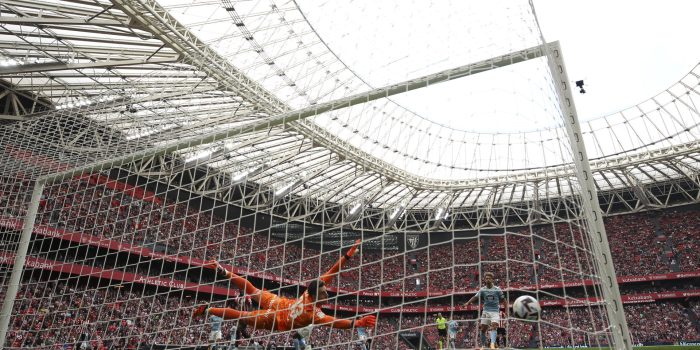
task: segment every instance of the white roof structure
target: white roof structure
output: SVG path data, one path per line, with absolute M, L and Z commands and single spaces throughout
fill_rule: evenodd
M 5 127 L 6 131 L 28 136 L 55 133 L 51 152 L 68 163 L 80 165 L 128 152 L 164 146 L 175 140 L 232 128 L 427 75 L 532 48 L 545 43 L 528 2 L 456 2 L 446 6 L 381 2 L 316 3 L 304 1 L 84 0 L 7 0 L 0 4 L 0 83 L 8 102 L 3 118 L 18 121 Z M 213 167 L 221 177 L 210 186 L 226 186 L 244 181 L 285 194 L 349 206 L 427 210 L 509 203 L 540 197 L 566 196 L 572 193 L 571 153 L 562 149 L 567 143 L 546 58 L 542 57 L 488 71 L 473 71 L 469 76 L 317 115 L 301 121 L 226 138 L 211 144 L 176 151 L 184 164 Z M 651 186 L 663 183 L 698 183 L 700 160 L 698 142 L 700 66 L 671 86 L 633 107 L 581 123 L 599 192 L 636 190 L 635 194 L 640 206 L 669 205 Z M 688 190 L 687 201 L 698 200 L 695 192 Z M 325 18 L 330 11 L 346 15 Z M 676 185 L 675 193 L 682 192 L 683 185 Z

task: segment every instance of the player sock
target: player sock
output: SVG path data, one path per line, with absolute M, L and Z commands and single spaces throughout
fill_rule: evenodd
M 226 320 L 239 319 L 248 314 L 248 312 L 241 311 L 233 309 L 227 308 L 211 308 L 208 310 L 209 314 L 217 316 L 222 318 Z
M 236 287 L 245 291 L 246 294 L 251 295 L 252 295 L 259 292 L 259 290 L 250 282 L 244 278 L 235 274 L 236 273 L 230 273 L 230 279 Z

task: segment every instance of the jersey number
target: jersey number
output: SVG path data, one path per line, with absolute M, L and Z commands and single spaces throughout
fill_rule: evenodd
M 296 302 L 291 306 L 290 315 L 290 319 L 293 321 L 299 316 L 303 313 L 303 304 L 301 300 L 300 300 Z

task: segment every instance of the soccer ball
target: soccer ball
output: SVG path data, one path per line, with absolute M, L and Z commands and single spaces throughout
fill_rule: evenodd
M 541 311 L 541 307 L 538 301 L 534 298 L 528 295 L 524 295 L 517 298 L 513 304 L 513 314 L 516 318 L 520 319 L 531 320 L 538 320 Z

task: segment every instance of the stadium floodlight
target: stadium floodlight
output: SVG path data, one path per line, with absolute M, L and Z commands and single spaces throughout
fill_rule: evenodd
M 274 190 L 274 194 L 273 198 L 278 199 L 284 197 L 290 193 L 295 188 L 302 184 L 304 180 L 302 176 L 296 178 Z
M 364 200 L 359 200 L 350 206 L 347 210 L 346 216 L 344 221 L 352 221 L 358 218 L 362 212 L 362 210 L 365 205 L 365 204 Z
M 402 216 L 405 211 L 407 204 L 406 202 L 400 202 L 394 209 L 389 211 L 387 217 L 387 221 L 386 226 L 389 227 L 393 226 L 396 222 Z
M 438 221 L 446 219 L 449 215 L 449 214 L 446 209 L 441 207 L 442 208 L 439 208 L 435 211 L 434 220 Z
M 242 172 L 240 172 L 232 176 L 232 183 L 235 184 L 239 183 L 243 181 L 247 178 L 248 174 L 247 170 Z
M 264 163 L 254 165 L 254 166 L 246 170 L 239 171 L 232 174 L 231 184 L 234 185 L 244 182 L 249 178 L 259 174 L 270 166 Z
M 440 207 L 435 210 L 433 218 L 434 220 L 434 224 L 433 222 L 434 227 L 437 227 L 443 221 L 448 219 L 450 214 L 447 208 L 445 207 Z
M 195 161 L 204 159 L 211 155 L 213 153 L 213 149 L 209 149 L 199 152 L 198 152 L 193 155 L 185 160 L 186 163 L 189 163 Z

